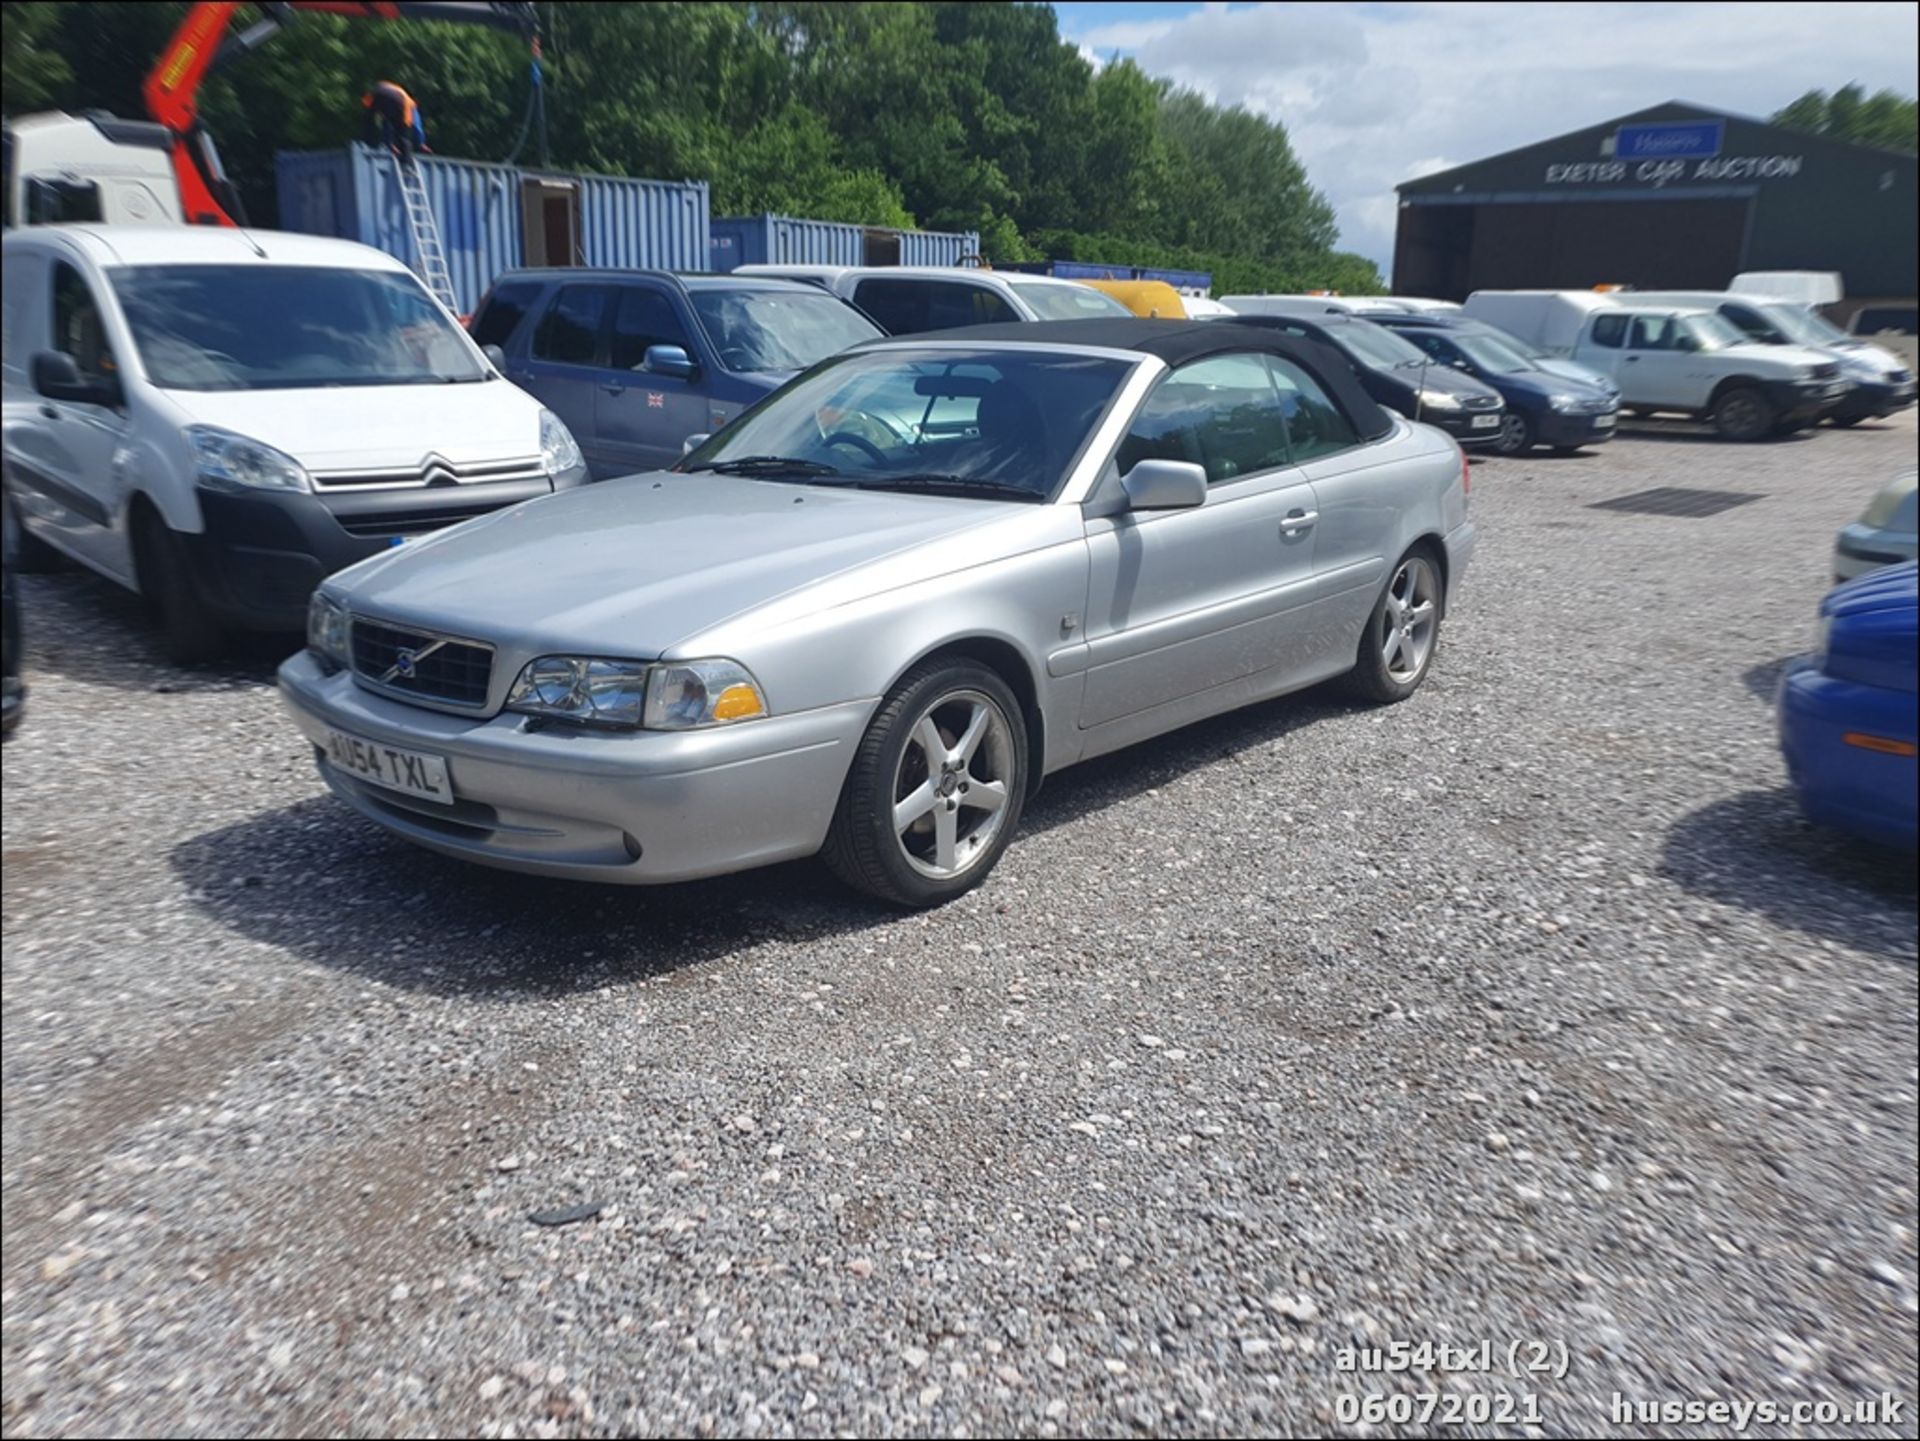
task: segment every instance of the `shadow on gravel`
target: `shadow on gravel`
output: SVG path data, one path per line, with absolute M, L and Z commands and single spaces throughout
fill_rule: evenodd
M 1745 792 L 1702 808 L 1680 821 L 1669 834 L 1658 871 L 1696 896 L 1754 912 L 1774 924 L 1865 951 L 1912 963 L 1916 957 L 1916 915 L 1920 910 L 1912 860 L 1815 827 L 1805 821 L 1790 789 Z
M 1771 705 L 1776 701 L 1782 676 L 1787 666 L 1798 657 L 1794 655 L 1751 667 L 1743 675 L 1743 682 L 1750 693 L 1757 698 Z
M 1620 427 L 1619 436 L 1636 440 L 1688 444 L 1707 444 L 1724 447 L 1730 443 L 1705 423 L 1680 420 L 1665 422 L 1656 419 L 1632 420 Z M 1810 428 L 1771 435 L 1761 440 L 1747 443 L 1762 446 L 1776 446 L 1803 443 L 1813 439 L 1816 431 Z
M 143 599 L 104 578 L 76 569 L 48 575 L 19 578 L 28 679 L 37 673 L 130 691 L 167 693 L 224 690 L 272 684 L 277 666 L 303 642 L 299 635 L 236 635 L 231 654 L 221 663 L 188 668 L 173 664 L 164 653 L 160 634 Z
M 327 796 L 191 838 L 174 847 L 169 860 L 190 889 L 190 900 L 236 932 L 326 966 L 388 984 L 438 993 L 507 1000 L 590 991 L 716 959 L 769 939 L 817 939 L 882 923 L 895 913 L 846 892 L 817 862 L 798 862 L 734 876 L 664 887 L 626 887 L 554 880 L 495 870 L 440 856 L 380 831 Z

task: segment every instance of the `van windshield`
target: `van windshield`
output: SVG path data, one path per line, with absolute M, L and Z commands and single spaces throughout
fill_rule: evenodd
M 832 295 L 806 290 L 693 288 L 690 300 L 724 366 L 735 372 L 781 372 L 801 370 L 860 342 L 880 337 L 883 333 L 850 305 Z
M 148 379 L 163 390 L 220 391 L 478 382 L 490 375 L 452 321 L 411 275 L 399 272 L 263 265 L 158 265 L 126 267 L 109 272 Z
M 1773 303 L 1759 307 L 1765 315 L 1789 340 L 1798 344 L 1819 347 L 1846 340 L 1846 334 L 1824 318 L 1802 307 L 1787 303 Z
M 1356 317 L 1351 322 L 1328 326 L 1328 333 L 1339 347 L 1364 365 L 1386 369 L 1427 364 L 1430 357 L 1399 335 L 1387 329 Z

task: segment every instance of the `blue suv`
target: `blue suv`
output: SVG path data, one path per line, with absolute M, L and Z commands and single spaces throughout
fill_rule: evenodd
M 497 349 L 502 372 L 559 416 L 578 441 L 594 480 L 666 467 L 679 460 L 688 436 L 714 432 L 801 369 L 883 333 L 854 306 L 811 285 L 772 279 L 630 270 L 569 268 L 506 271 L 482 300 L 469 325 L 476 343 Z

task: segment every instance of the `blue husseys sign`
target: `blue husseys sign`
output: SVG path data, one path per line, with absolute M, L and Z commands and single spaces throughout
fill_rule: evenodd
M 1699 158 L 1719 155 L 1723 141 L 1724 121 L 1711 121 L 1621 126 L 1617 132 L 1614 156 L 1618 160 L 1638 159 Z

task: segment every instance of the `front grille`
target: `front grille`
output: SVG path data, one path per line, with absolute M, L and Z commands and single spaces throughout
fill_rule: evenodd
M 1592 415 L 1605 414 L 1617 409 L 1617 401 L 1603 396 L 1576 398 L 1570 413 Z
M 1839 374 L 1839 368 L 1837 363 L 1816 363 L 1813 368 L 1813 376 L 1817 379 L 1831 379 Z
M 492 646 L 356 616 L 352 621 L 351 648 L 353 671 L 369 686 L 404 697 L 465 708 L 480 708 L 487 702 L 493 657 Z
M 336 520 L 349 534 L 362 538 L 404 537 L 421 535 L 489 513 L 513 502 L 499 501 L 435 506 L 399 511 L 386 511 L 361 515 L 336 515 Z
M 438 487 L 543 479 L 547 473 L 539 456 L 469 463 L 450 462 L 432 453 L 413 467 L 313 472 L 312 477 L 316 490 L 355 490 Z
M 1484 396 L 1480 395 L 1471 395 L 1463 398 L 1462 402 L 1465 408 L 1472 410 L 1483 410 L 1496 408 L 1502 404 L 1501 398 L 1497 395 Z

